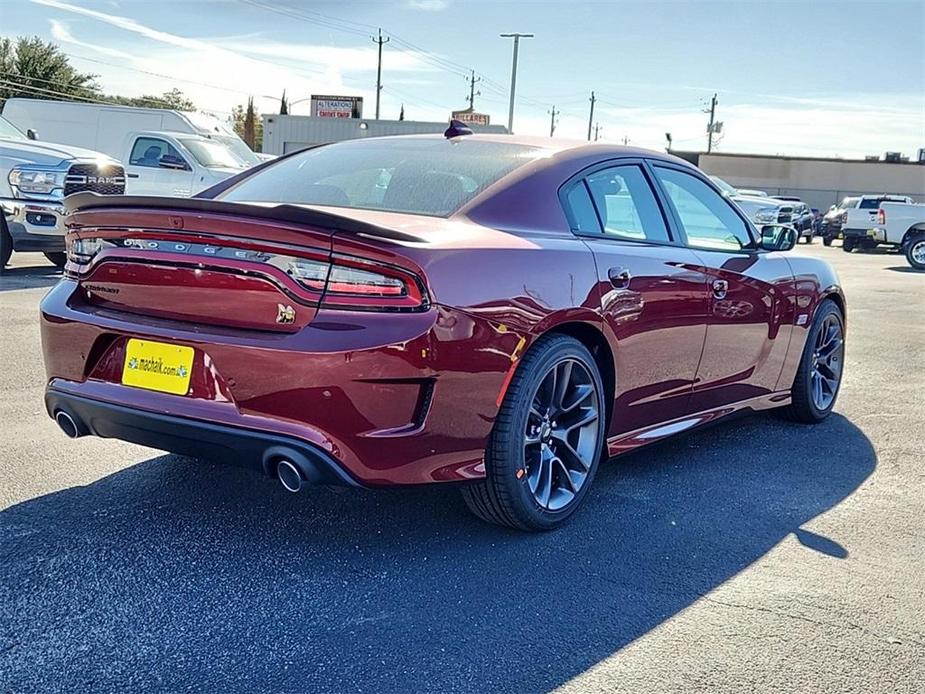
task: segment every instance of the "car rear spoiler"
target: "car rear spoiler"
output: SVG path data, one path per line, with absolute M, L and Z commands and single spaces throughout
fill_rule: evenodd
M 82 192 L 67 196 L 63 203 L 67 215 L 95 209 L 133 209 L 170 210 L 178 213 L 193 212 L 236 215 L 302 225 L 334 232 L 361 235 L 403 242 L 420 243 L 426 241 L 421 237 L 329 212 L 291 204 L 262 205 L 197 198 L 176 198 L 155 196 L 103 195 L 92 192 Z

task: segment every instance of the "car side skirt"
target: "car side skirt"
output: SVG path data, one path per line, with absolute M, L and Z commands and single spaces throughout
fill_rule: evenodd
M 662 440 L 677 434 L 684 433 L 720 420 L 734 414 L 749 411 L 757 411 L 787 406 L 791 401 L 791 392 L 787 390 L 772 393 L 715 408 L 642 428 L 607 439 L 607 453 L 610 458 Z

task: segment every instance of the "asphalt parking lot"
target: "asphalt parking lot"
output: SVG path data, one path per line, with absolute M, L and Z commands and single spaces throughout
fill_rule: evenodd
M 484 525 L 469 514 L 453 489 L 376 492 L 315 489 L 296 495 L 238 468 L 184 459 L 115 441 L 66 439 L 45 414 L 36 306 L 57 275 L 39 254 L 14 255 L 12 271 L 0 280 L 0 452 L 0 692 L 72 691 L 529 692 L 707 692 L 783 691 L 920 692 L 925 674 L 925 278 L 895 253 L 848 254 L 817 244 L 795 250 L 831 259 L 841 275 L 849 302 L 847 372 L 835 415 L 817 428 L 791 424 L 767 414 L 741 419 L 647 449 L 604 466 L 582 512 L 560 532 L 531 536 Z

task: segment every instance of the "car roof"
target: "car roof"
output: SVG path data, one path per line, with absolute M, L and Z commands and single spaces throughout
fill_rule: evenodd
M 686 161 L 663 152 L 602 141 L 592 142 L 578 139 L 509 134 L 490 134 L 474 133 L 470 135 L 462 135 L 451 139 L 461 141 L 486 142 L 496 142 L 500 144 L 517 145 L 540 148 L 546 150 L 560 162 L 570 159 L 583 159 L 593 155 L 603 158 L 618 158 L 635 157 L 657 159 L 682 164 L 687 167 L 697 168 Z M 440 140 L 448 139 L 442 134 L 431 133 L 364 138 L 364 141 Z

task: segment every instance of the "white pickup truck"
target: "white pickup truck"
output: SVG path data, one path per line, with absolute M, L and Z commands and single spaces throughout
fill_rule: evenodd
M 876 244 L 887 244 L 899 247 L 912 267 L 919 270 L 925 270 L 925 204 L 890 202 L 884 202 L 879 207 L 875 226 L 868 230 L 868 238 Z
M 864 250 L 876 247 L 877 243 L 871 239 L 868 233 L 877 223 L 878 208 L 884 203 L 913 203 L 912 199 L 906 196 L 882 194 L 878 195 L 862 195 L 851 199 L 856 201 L 853 206 L 846 207 L 842 213 L 840 230 L 843 238 L 843 248 L 844 252 L 850 252 L 856 248 Z
M 223 180 L 239 173 L 251 164 L 241 159 L 223 143 L 201 135 L 161 131 L 129 132 L 124 139 L 119 157 L 124 167 L 127 179 L 126 194 L 183 197 L 189 197 Z
M 72 146 L 37 141 L 33 130 L 26 135 L 0 116 L 0 261 L 0 275 L 14 251 L 42 252 L 51 261 L 60 267 L 65 264 L 65 237 L 63 197 L 71 193 L 89 191 L 104 194 L 120 194 L 124 192 L 125 180 L 123 169 L 117 161 L 98 152 Z

